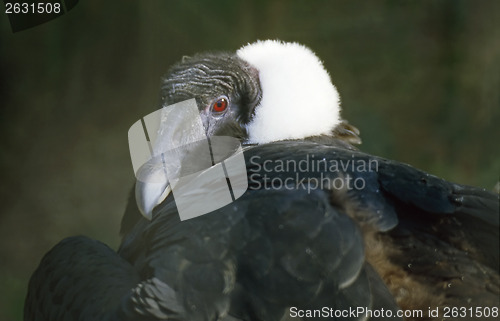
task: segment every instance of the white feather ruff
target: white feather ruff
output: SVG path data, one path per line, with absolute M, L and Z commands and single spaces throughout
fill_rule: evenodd
M 340 121 L 340 104 L 339 95 L 321 61 L 310 49 L 297 43 L 289 43 L 273 40 L 265 40 L 246 45 L 236 52 L 239 57 L 258 69 L 262 92 L 262 98 L 260 104 L 256 107 L 254 119 L 247 126 L 250 143 L 264 143 L 288 139 L 299 139 L 314 135 L 329 134 Z

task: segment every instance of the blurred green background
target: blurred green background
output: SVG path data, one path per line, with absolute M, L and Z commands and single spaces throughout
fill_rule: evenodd
M 28 279 L 44 253 L 65 236 L 84 234 L 117 247 L 119 222 L 134 179 L 128 150 L 127 133 L 129 127 L 142 116 L 158 108 L 159 79 L 169 66 L 183 56 L 206 50 L 235 50 L 246 43 L 269 38 L 300 42 L 312 48 L 324 62 L 342 97 L 343 116 L 362 131 L 363 151 L 405 162 L 452 181 L 492 189 L 499 177 L 500 65 L 500 1 L 494 1 L 231 1 L 148 0 L 142 1 L 81 1 L 74 9 L 57 19 L 25 31 L 12 34 L 5 14 L 1 14 L 0 69 L 0 320 L 20 320 Z

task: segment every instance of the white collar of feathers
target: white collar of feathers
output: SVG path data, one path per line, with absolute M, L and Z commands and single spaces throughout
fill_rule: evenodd
M 238 56 L 259 70 L 259 76 L 262 92 L 262 98 L 255 111 L 255 116 L 247 126 L 249 137 L 248 143 L 265 143 L 288 139 L 297 139 L 330 133 L 340 122 L 340 102 L 339 95 L 320 59 L 308 48 L 297 43 L 290 43 L 273 40 L 265 40 L 246 45 L 237 51 Z

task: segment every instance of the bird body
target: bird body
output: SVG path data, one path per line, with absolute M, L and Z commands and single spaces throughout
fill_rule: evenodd
M 196 55 L 174 65 L 161 84 L 164 106 L 191 98 L 196 98 L 202 124 L 208 138 L 227 135 L 242 141 L 249 188 L 239 199 L 210 213 L 181 221 L 173 194 L 156 189 L 153 196 L 145 183 L 137 182 L 122 221 L 122 243 L 116 253 L 100 242 L 83 237 L 74 237 L 62 241 L 46 255 L 31 278 L 25 309 L 25 320 L 241 320 L 402 320 L 441 319 L 446 307 L 488 307 L 498 312 L 499 287 L 499 229 L 498 195 L 478 188 L 451 183 L 404 164 L 363 153 L 350 144 L 359 141 L 357 129 L 340 119 L 338 95 L 319 59 L 310 50 L 300 46 L 270 41 L 247 46 L 236 53 Z M 315 88 L 296 93 L 298 97 L 279 107 L 285 128 L 267 116 L 285 93 L 268 85 L 266 72 L 270 73 L 271 82 L 277 79 L 262 60 L 261 49 L 272 48 L 271 62 L 291 51 L 291 56 L 305 54 L 313 63 L 328 92 L 320 99 L 324 106 L 313 103 L 307 113 L 330 108 L 332 117 L 316 128 L 308 122 L 300 122 L 303 104 Z M 422 311 L 422 316 L 398 315 L 402 311 Z M 439 317 L 429 313 L 434 308 L 441 309 Z M 301 63 L 289 58 L 285 65 Z M 143 204 L 142 200 L 154 200 L 154 204 Z M 168 191 L 169 181 L 164 181 L 164 189 Z

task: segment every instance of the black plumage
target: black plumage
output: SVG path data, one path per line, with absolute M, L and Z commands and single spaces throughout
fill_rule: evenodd
M 373 317 L 369 320 L 394 320 L 398 309 L 420 309 L 427 318 L 428 307 L 498 307 L 500 281 L 499 272 L 498 195 L 481 189 L 451 183 L 401 163 L 380 158 L 360 152 L 349 144 L 358 140 L 358 131 L 344 121 L 328 135 L 246 146 L 244 153 L 250 187 L 241 198 L 217 211 L 181 222 L 172 193 L 153 210 L 151 222 L 141 216 L 133 193 L 122 222 L 123 240 L 117 253 L 101 243 L 84 237 L 74 237 L 62 241 L 46 255 L 31 278 L 25 309 L 25 320 L 293 320 L 294 311 L 316 311 L 326 307 L 339 311 L 362 307 L 373 310 L 392 311 L 392 317 Z M 262 95 L 257 70 L 237 57 L 229 54 L 207 54 L 188 58 L 174 67 L 164 80 L 162 89 L 165 105 L 195 96 L 208 136 L 229 135 L 245 141 L 248 137 L 246 125 L 253 117 Z M 229 99 L 229 109 L 223 114 L 214 115 L 209 108 L 222 94 Z M 365 314 L 343 318 L 304 317 L 299 319 L 364 320 Z M 286 168 L 266 170 L 274 165 L 301 163 L 309 169 Z M 362 185 L 346 187 L 357 180 Z M 367 163 L 377 167 L 366 169 Z

